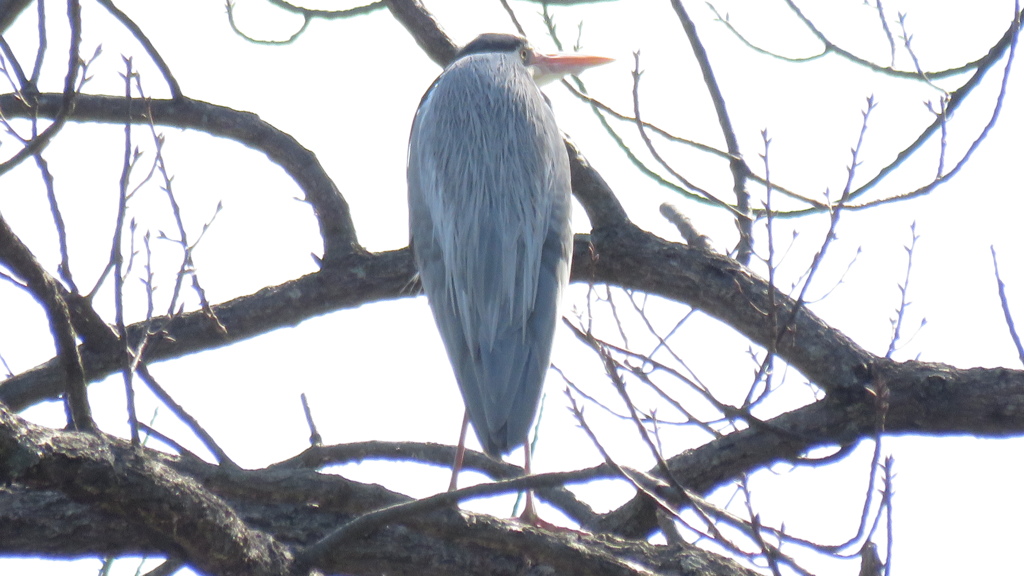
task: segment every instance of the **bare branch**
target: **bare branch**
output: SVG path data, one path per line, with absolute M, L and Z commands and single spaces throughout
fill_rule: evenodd
M 1018 333 L 1010 310 L 1007 296 L 1005 292 L 1005 285 L 999 273 L 997 258 L 994 246 L 991 246 L 990 249 L 992 257 L 995 277 L 997 282 L 998 293 L 1006 324 L 1020 360 L 1024 365 L 1024 346 Z
M 100 5 L 113 15 L 132 35 L 143 47 L 148 55 L 160 71 L 170 91 L 172 100 L 178 98 L 182 95 L 180 86 L 162 56 L 138 25 L 113 4 L 111 0 L 98 0 Z
M 0 216 L 0 262 L 19 276 L 35 299 L 40 302 L 47 314 L 54 340 L 57 356 L 51 363 L 60 383 L 51 390 L 53 397 L 64 394 L 68 425 L 72 430 L 91 431 L 95 429 L 86 391 L 86 379 L 68 306 L 59 289 L 59 283 L 41 266 L 28 248 L 14 233 L 4 219 Z
M 730 158 L 730 168 L 733 178 L 733 191 L 737 199 L 736 210 L 741 214 L 737 218 L 737 223 L 740 233 L 740 240 L 736 249 L 738 262 L 747 265 L 753 250 L 752 223 L 750 200 L 746 187 L 746 182 L 751 171 L 743 159 L 731 120 L 726 109 L 726 102 L 715 78 L 709 57 L 697 34 L 696 27 L 679 0 L 672 0 L 672 5 L 690 42 L 691 48 L 703 74 L 705 84 L 713 101 Z
M 360 250 L 347 204 L 312 152 L 302 146 L 292 137 L 261 120 L 257 115 L 186 98 L 176 100 L 149 100 L 147 111 L 152 112 L 152 123 L 198 130 L 213 135 L 231 139 L 264 153 L 287 172 L 305 193 L 305 198 L 312 206 L 318 221 L 324 242 L 324 262 L 329 265 Z M 78 95 L 72 116 L 65 118 L 80 122 L 123 123 L 128 103 L 122 98 L 104 96 Z M 8 117 L 30 116 L 57 117 L 62 109 L 62 101 L 60 95 L 40 94 L 38 107 L 30 108 L 13 95 L 0 95 L 0 107 Z M 133 122 L 141 123 L 151 121 L 142 110 L 131 109 Z
M 385 3 L 393 15 L 409 32 L 420 47 L 434 62 L 443 67 L 451 61 L 458 50 L 458 46 L 451 40 L 434 17 L 430 14 L 419 0 L 385 0 Z
M 69 61 L 64 84 L 64 90 L 58 102 L 53 102 L 54 108 L 52 115 L 53 122 L 42 132 L 35 136 L 22 148 L 6 161 L 0 164 L 0 175 L 7 173 L 29 157 L 38 154 L 45 148 L 64 125 L 73 111 L 78 94 L 76 90 L 76 81 L 80 60 L 79 51 L 81 39 L 81 23 L 80 4 L 79 0 L 68 0 L 68 17 L 71 28 L 71 45 L 69 53 Z M 4 114 L 10 114 L 6 106 L 0 104 L 0 110 L 4 110 Z M 44 49 L 40 48 L 39 55 L 41 55 Z M 33 85 L 37 79 L 33 77 Z
M 134 74 L 130 57 L 125 59 L 125 74 L 123 75 L 125 87 L 125 96 L 128 106 L 124 121 L 124 142 L 122 168 L 118 189 L 118 207 L 111 245 L 110 261 L 113 265 L 114 279 L 115 323 L 120 343 L 123 349 L 121 372 L 125 388 L 127 409 L 132 443 L 137 446 L 140 442 L 133 384 L 132 356 L 127 337 L 124 315 L 124 282 L 127 272 L 124 267 L 123 248 L 123 236 L 127 207 L 129 179 L 133 162 L 131 132 L 132 100 L 131 87 Z M 144 347 L 144 341 L 139 347 Z

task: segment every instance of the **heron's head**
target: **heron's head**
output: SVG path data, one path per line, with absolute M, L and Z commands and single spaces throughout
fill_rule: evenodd
M 497 53 L 515 54 L 523 65 L 529 69 L 536 83 L 541 86 L 569 74 L 578 74 L 588 68 L 613 61 L 614 59 L 606 57 L 564 53 L 544 54 L 535 51 L 526 39 L 512 34 L 486 33 L 480 35 L 461 49 L 456 56 L 457 59 L 474 54 Z

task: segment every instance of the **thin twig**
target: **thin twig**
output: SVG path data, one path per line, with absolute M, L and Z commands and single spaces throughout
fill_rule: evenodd
M 501 5 L 508 15 L 513 24 L 521 36 L 525 36 L 526 33 L 508 2 L 508 0 L 500 0 Z
M 1015 323 L 1011 314 L 1009 306 L 1008 298 L 1005 291 L 1005 285 L 999 272 L 996 253 L 994 246 L 990 246 L 995 276 L 997 283 L 998 293 L 1006 324 L 1013 342 L 1017 350 L 1020 361 L 1024 364 L 1024 345 L 1022 345 L 1021 339 L 1015 327 Z
M 310 445 L 315 447 L 322 445 L 322 438 L 318 431 L 314 422 L 309 404 L 305 393 L 301 393 L 300 396 L 301 402 L 306 420 L 310 431 L 310 438 L 309 436 Z
M 71 27 L 71 46 L 69 52 L 69 63 L 64 85 L 61 103 L 52 123 L 40 133 L 32 138 L 27 144 L 6 161 L 0 164 L 0 176 L 10 171 L 26 159 L 39 153 L 46 147 L 57 133 L 62 129 L 73 109 L 77 93 L 75 89 L 77 74 L 79 67 L 79 51 L 81 40 L 81 27 L 80 0 L 68 0 L 68 16 Z
M 63 395 L 68 428 L 73 430 L 90 431 L 95 429 L 88 400 L 85 375 L 68 304 L 61 294 L 58 282 L 43 268 L 29 249 L 16 235 L 4 219 L 0 216 L 0 263 L 20 277 L 33 297 L 37 299 L 46 311 L 54 341 L 60 373 L 64 380 Z
M 135 397 L 133 382 L 132 359 L 131 347 L 128 341 L 124 310 L 124 284 L 126 273 L 124 269 L 123 242 L 122 237 L 126 221 L 128 188 L 133 156 L 131 132 L 132 126 L 131 120 L 133 100 L 131 90 L 131 83 L 134 73 L 131 58 L 124 58 L 125 68 L 124 78 L 125 86 L 125 100 L 127 107 L 124 128 L 124 145 L 122 169 L 119 181 L 119 190 L 117 214 L 111 246 L 110 259 L 114 266 L 114 285 L 115 323 L 121 345 L 125 352 L 121 371 L 126 395 L 126 402 L 132 445 L 140 445 L 139 424 L 136 412 Z
M 660 154 L 647 134 L 641 117 L 640 110 L 639 86 L 642 73 L 640 69 L 640 57 L 639 52 L 634 52 L 634 68 L 632 72 L 633 86 L 632 91 L 635 121 L 640 135 L 648 150 L 657 162 L 675 178 L 681 182 L 685 187 L 704 197 L 714 205 L 726 209 L 738 219 L 746 217 L 738 208 L 734 207 L 693 183 L 673 168 Z
M 666 202 L 658 208 L 663 217 L 674 225 L 688 245 L 699 250 L 707 251 L 711 250 L 710 239 L 699 232 L 688 217 L 671 204 Z
M 153 62 L 160 71 L 170 91 L 172 99 L 176 99 L 182 96 L 180 87 L 169 67 L 159 52 L 137 24 L 123 12 L 115 6 L 111 0 L 98 0 L 98 3 L 114 16 L 132 35 L 142 46 Z
M 375 529 L 413 517 L 449 507 L 463 500 L 518 492 L 523 490 L 563 485 L 590 480 L 590 474 L 581 475 L 578 471 L 558 473 L 537 474 L 514 479 L 482 484 L 456 490 L 439 493 L 429 497 L 393 505 L 364 514 L 341 526 L 331 533 L 297 553 L 296 558 L 299 562 L 314 566 L 319 559 L 343 543 L 367 534 Z
M 688 38 L 693 53 L 701 69 L 705 85 L 711 97 L 726 144 L 730 159 L 729 164 L 733 179 L 733 191 L 736 197 L 736 209 L 740 215 L 736 219 L 740 235 L 740 239 L 736 249 L 736 259 L 744 265 L 748 264 L 753 250 L 753 236 L 749 194 L 746 190 L 746 182 L 752 172 L 743 159 L 733 125 L 726 108 L 726 101 L 715 77 L 708 54 L 697 34 L 696 26 L 679 0 L 672 0 L 672 5 Z
M 145 364 L 139 364 L 137 370 L 140 378 L 161 402 L 165 404 L 179 420 L 186 424 L 203 444 L 214 456 L 219 464 L 234 468 L 239 468 L 220 447 L 209 433 L 179 404 L 172 398 L 153 376 Z
M 897 349 L 897 345 L 901 338 L 903 325 L 907 310 L 911 304 L 908 299 L 909 287 L 913 262 L 914 249 L 919 238 L 916 232 L 916 220 L 910 227 L 912 236 L 910 246 L 905 246 L 904 248 L 908 256 L 905 277 L 902 283 L 897 285 L 901 296 L 900 303 L 896 310 L 896 318 L 891 320 L 893 328 L 888 349 L 885 358 L 891 358 Z

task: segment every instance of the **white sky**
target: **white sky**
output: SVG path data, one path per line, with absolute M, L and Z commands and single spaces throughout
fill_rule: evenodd
M 361 242 L 373 251 L 406 245 L 404 161 L 408 127 L 421 94 L 439 71 L 385 11 L 351 21 L 314 22 L 296 44 L 258 47 L 233 36 L 219 2 L 127 0 L 116 3 L 149 35 L 190 97 L 256 113 L 315 152 L 351 206 Z M 306 392 L 326 443 L 381 439 L 455 443 L 463 408 L 424 298 L 374 304 L 325 316 L 240 344 L 154 366 L 155 375 L 243 467 L 261 467 L 302 451 L 308 436 L 297 395 Z M 913 223 L 918 223 L 906 334 L 927 317 L 928 324 L 894 356 L 973 366 L 1019 366 L 996 296 L 989 246 L 996 247 L 1013 309 L 1024 310 L 1020 239 L 1022 122 L 1020 63 L 996 128 L 958 178 L 923 199 L 843 216 L 829 258 L 809 294 L 816 300 L 832 289 L 859 248 L 862 252 L 841 285 L 811 309 L 873 353 L 886 352 Z M 760 172 L 761 129 L 770 131 L 772 180 L 813 197 L 841 191 L 867 96 L 876 97 L 856 182 L 865 182 L 931 120 L 922 102 L 937 100 L 937 90 L 868 73 L 831 56 L 798 67 L 753 54 L 714 20 L 703 2 L 686 2 L 717 71 L 745 157 Z M 316 270 L 310 253 L 321 253 L 316 226 L 295 185 L 263 156 L 226 140 L 165 128 L 165 155 L 190 234 L 196 236 L 221 200 L 225 206 L 194 255 L 210 301 L 221 302 Z M 1024 515 L 1024 497 L 1012 482 L 1021 476 L 1021 440 L 894 438 L 883 443 L 897 463 L 895 574 L 999 573 L 1016 559 L 1020 530 L 999 522 Z M 669 3 L 617 2 L 554 11 L 565 46 L 571 46 L 580 20 L 584 50 L 620 59 L 583 77 L 592 94 L 621 111 L 630 113 L 632 52 L 641 52 L 643 117 L 684 137 L 721 147 L 721 135 L 698 71 Z M 73 270 L 81 286 L 91 287 L 107 257 L 121 160 L 121 127 L 68 127 L 47 151 L 71 237 Z M 779 465 L 752 483 L 763 520 L 825 544 L 849 538 L 861 508 L 871 446 L 863 446 L 842 465 L 812 470 Z M 722 251 L 735 245 L 736 230 L 726 215 L 677 198 L 637 173 L 601 131 L 593 115 L 560 87 L 547 88 L 562 128 L 577 141 L 640 225 L 673 240 L 678 236 L 656 211 L 661 201 L 674 201 Z M 888 14 L 904 13 L 924 68 L 943 69 L 980 57 L 1009 24 L 1013 2 L 989 0 L 978 3 L 887 1 Z M 713 390 L 730 399 L 745 391 L 754 369 L 743 340 L 700 314 L 674 339 L 674 348 Z M 140 49 L 96 6 L 86 2 L 83 54 L 104 45 L 87 91 L 121 94 L 121 54 L 132 55 L 149 96 L 168 95 Z M 52 357 L 52 344 L 37 305 L 7 284 L 0 282 L 0 353 L 16 374 Z M 53 271 L 58 260 L 49 213 L 32 165 L 25 164 L 0 187 L 0 211 Z M 561 379 L 551 374 L 535 469 L 541 473 L 593 465 L 600 457 L 566 412 Z M 806 56 L 820 49 L 774 2 L 714 2 L 753 42 L 788 56 Z M 801 2 L 827 33 L 855 53 L 885 63 L 889 53 L 874 12 L 858 0 Z M 464 43 L 481 31 L 512 31 L 498 2 L 435 1 L 426 3 L 456 42 Z M 448 471 L 435 467 L 394 475 L 394 464 L 376 463 L 345 469 L 345 475 L 420 497 L 446 489 Z M 779 275 L 784 289 L 805 269 L 828 224 L 820 217 L 778 224 L 779 243 L 790 243 L 790 226 L 800 233 Z M 1001 64 L 950 124 L 949 154 L 957 157 L 992 110 Z M 667 145 L 662 149 L 689 178 L 727 198 L 731 185 L 725 163 Z M 553 360 L 570 378 L 607 397 L 598 364 L 563 330 Z M 299 23 L 257 0 L 238 0 L 238 23 L 255 37 L 284 38 Z M 105 431 L 125 431 L 121 383 L 112 379 L 89 389 L 94 409 Z M 647 467 L 628 428 L 591 411 L 613 454 L 625 464 Z M 141 229 L 172 230 L 161 191 L 153 182 L 131 204 Z M 937 147 L 872 193 L 872 197 L 919 187 L 933 174 Z M 50 78 L 43 90 L 57 90 L 65 59 L 61 40 L 63 6 L 51 1 Z M 97 560 L 66 566 L 33 560 L 3 560 L 0 573 L 93 573 Z M 631 495 L 623 484 L 606 482 L 577 488 L 597 508 L 612 509 Z M 30 12 L 5 37 L 24 62 L 32 62 L 35 24 Z M 538 48 L 551 50 L 533 3 L 512 3 Z M 163 269 L 158 297 L 166 307 L 178 255 L 167 247 L 155 254 Z M 773 410 L 790 410 L 811 397 L 793 373 Z M 688 311 L 685 305 L 652 303 L 656 324 L 670 327 Z M 33 421 L 62 426 L 61 406 L 52 403 L 25 412 Z M 198 446 L 164 409 L 155 426 L 197 450 Z M 821 574 L 856 574 L 858 564 L 810 561 L 806 567 Z M 467 504 L 470 509 L 508 516 L 512 499 Z M 566 309 L 585 309 L 586 287 L 575 286 Z M 109 284 L 98 297 L 101 312 L 113 318 Z M 134 319 L 146 311 L 137 287 L 129 304 Z M 134 137 L 150 159 L 154 148 L 140 129 Z M 138 413 L 147 420 L 155 403 L 143 394 Z M 637 149 L 641 147 L 630 125 L 615 124 Z M 667 438 L 680 449 L 700 438 Z M 134 573 L 135 564 L 125 560 L 114 573 Z M 577 230 L 586 231 L 585 215 L 577 209 Z M 630 342 L 644 350 L 643 335 Z

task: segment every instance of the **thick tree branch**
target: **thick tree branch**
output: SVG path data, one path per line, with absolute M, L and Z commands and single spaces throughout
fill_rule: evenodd
M 13 22 L 29 5 L 34 3 L 30 0 L 0 0 L 0 32 L 5 31 Z
M 431 59 L 442 67 L 448 64 L 454 57 L 459 47 L 451 40 L 434 17 L 430 14 L 419 0 L 385 0 L 385 3 L 393 15 L 409 32 L 417 43 Z
M 151 534 L 164 554 L 180 554 L 200 570 L 212 574 L 277 576 L 295 574 L 291 553 L 264 533 L 248 528 L 228 505 L 208 492 L 190 478 L 182 475 L 123 440 L 105 436 L 57 431 L 29 424 L 0 405 L 0 482 L 14 482 L 38 490 L 54 490 L 64 493 L 73 501 L 85 503 Z
M 797 307 L 792 324 L 776 327 L 769 312 L 772 303 L 778 306 L 777 317 L 790 318 L 796 302 L 777 293 L 773 301 L 770 288 L 766 281 L 728 257 L 668 242 L 631 225 L 610 228 L 595 228 L 590 238 L 593 247 L 581 247 L 578 242 L 574 267 L 574 278 L 639 290 L 688 304 L 722 321 L 766 349 L 774 347 L 780 357 L 799 370 L 814 383 L 829 392 L 857 389 L 869 380 L 868 367 L 873 357 L 837 330 L 829 326 L 804 306 Z
M 895 364 L 868 354 L 805 309 L 800 309 L 790 331 L 780 340 L 779 354 L 832 394 L 828 400 L 783 416 L 685 454 L 676 474 L 682 483 L 701 493 L 744 472 L 780 460 L 792 460 L 815 445 L 850 443 L 870 433 L 874 422 L 872 396 L 884 387 L 890 390 L 891 406 L 887 420 L 889 433 L 971 433 L 985 435 L 1008 435 L 1024 430 L 1014 397 L 1022 394 L 1024 373 L 998 369 L 961 370 L 917 362 Z M 687 302 L 726 321 L 761 342 L 773 336 L 764 309 L 768 285 L 729 258 L 667 242 L 625 225 L 595 233 L 593 246 L 582 237 L 577 243 L 575 279 L 616 283 Z M 413 267 L 406 251 L 361 257 L 353 269 L 334 268 L 215 307 L 215 312 L 227 328 L 227 339 L 246 337 L 334 309 L 400 295 Z M 200 312 L 163 320 L 168 342 L 157 342 L 149 349 L 153 361 L 228 342 Z M 0 399 L 16 404 L 39 399 L 36 387 L 55 381 L 59 374 L 52 365 L 18 376 L 0 387 Z M 633 536 L 654 529 L 653 509 L 636 504 L 597 523 L 600 530 Z M 106 371 L 116 370 L 116 361 L 105 360 Z M 793 302 L 782 303 L 785 311 Z
M 570 161 L 571 181 L 574 196 L 578 199 L 586 212 L 593 228 L 613 228 L 630 225 L 628 216 L 621 204 L 598 171 L 592 167 L 572 140 L 566 139 L 565 142 Z
M 778 335 L 769 315 L 770 291 L 765 281 L 729 258 L 665 241 L 628 224 L 594 230 L 589 242 L 577 242 L 573 279 L 610 284 L 636 289 L 687 303 L 721 320 L 766 348 L 775 341 L 779 355 L 826 391 L 857 389 L 869 380 L 867 368 L 873 357 L 805 308 L 799 307 L 790 326 Z M 203 310 L 154 320 L 153 325 L 163 333 L 148 344 L 144 360 L 151 362 L 225 345 L 325 313 L 370 302 L 403 296 L 413 273 L 413 264 L 407 250 L 368 255 L 353 255 L 346 263 L 212 307 L 225 332 Z M 17 410 L 44 399 L 56 396 L 63 382 L 50 362 L 0 384 L 0 400 Z M 104 377 L 118 368 L 116 354 L 82 354 L 88 381 Z M 780 317 L 788 317 L 796 303 L 776 296 Z M 141 322 L 130 327 L 128 336 L 134 343 L 149 325 Z
M 884 433 L 890 435 L 913 434 L 968 434 L 991 437 L 1020 436 L 1024 431 L 1024 371 L 980 368 L 962 370 L 946 365 L 912 361 L 901 363 L 879 358 L 873 365 L 874 373 L 870 385 L 858 397 L 828 398 L 712 442 L 669 459 L 673 475 L 685 487 L 699 493 L 705 493 L 746 472 L 783 461 L 799 464 L 799 458 L 811 448 L 831 445 L 844 446 L 873 436 L 878 414 L 877 398 L 884 395 L 887 399 Z M 626 538 L 641 538 L 657 530 L 656 507 L 646 498 L 638 496 L 629 503 L 605 516 L 598 525 L 591 528 L 599 532 L 610 532 Z
M 746 471 L 781 461 L 797 462 L 809 448 L 853 443 L 873 434 L 878 407 L 874 399 L 883 394 L 888 398 L 886 433 L 967 433 L 999 437 L 1024 432 L 1024 372 L 999 369 L 958 370 L 944 365 L 878 360 L 868 389 L 858 397 L 828 398 L 669 459 L 676 481 L 696 492 L 705 493 Z M 285 542 L 308 543 L 358 514 L 403 502 L 408 499 L 373 485 L 364 485 L 302 469 L 227 472 L 211 464 L 146 451 L 148 458 L 191 478 L 230 503 L 246 521 Z M 437 511 L 400 522 L 414 532 L 386 528 L 372 533 L 356 547 L 342 547 L 325 562 L 335 569 L 360 573 L 383 570 L 410 574 L 408 566 L 422 567 L 424 574 L 444 573 L 434 562 L 452 553 L 469 567 L 473 562 L 452 549 L 450 540 L 484 547 L 492 573 L 510 573 L 522 568 L 521 557 L 500 552 L 521 546 L 538 554 L 565 555 L 564 543 L 485 518 L 452 511 Z M 0 492 L 0 535 L 1 551 L 24 552 L 32 534 L 53 524 L 36 519 L 49 517 L 25 512 L 27 506 L 33 510 L 76 507 L 44 492 L 27 493 L 16 486 Z M 598 533 L 614 533 L 626 538 L 642 538 L 657 529 L 654 506 L 645 498 L 639 497 L 588 528 Z M 98 546 L 124 546 L 117 553 L 136 553 L 156 544 L 143 534 L 122 540 L 106 540 L 97 533 Z M 605 541 L 606 545 L 660 557 L 669 552 L 655 546 L 643 553 L 644 544 Z M 43 432 L 27 424 L 3 437 L 9 439 Z M 403 546 L 419 542 L 418 552 L 395 554 Z M 70 539 L 64 552 L 85 546 L 79 538 Z M 0 448 L 0 464 L 10 467 L 10 452 Z M 62 446 L 51 437 L 64 435 L 49 430 L 48 443 Z M 687 551 L 688 557 L 710 560 L 696 551 Z M 588 561 L 590 567 L 602 565 L 600 555 Z M 586 539 L 575 546 L 598 546 L 596 542 Z M 331 451 L 347 452 L 346 447 L 324 447 Z M 601 570 L 590 573 L 625 573 Z
M 270 160 L 283 168 L 302 190 L 315 213 L 324 243 L 324 262 L 340 261 L 351 253 L 360 251 L 348 205 L 322 167 L 314 153 L 300 145 L 294 138 L 260 119 L 257 115 L 182 97 L 175 100 L 147 100 L 145 106 L 132 106 L 131 111 L 134 121 L 195 130 L 233 140 L 267 155 Z M 123 124 L 129 110 L 125 98 L 107 96 L 77 95 L 74 111 L 67 116 L 70 121 Z M 12 94 L 0 95 L 0 109 L 6 117 L 54 117 L 60 112 L 62 95 L 40 94 L 36 107 L 30 107 Z
M 128 327 L 128 338 L 133 347 L 149 332 L 153 332 L 142 358 L 146 362 L 165 360 L 191 353 L 223 346 L 339 309 L 352 308 L 370 302 L 402 296 L 413 275 L 413 264 L 407 250 L 369 255 L 353 255 L 342 265 L 330 266 L 319 272 L 211 307 L 214 316 L 203 310 L 172 316 L 161 316 L 149 321 L 136 323 Z M 0 401 L 17 411 L 42 400 L 55 398 L 62 391 L 65 382 L 54 359 L 0 384 Z M 95 381 L 119 370 L 121 355 L 114 350 L 99 353 L 83 348 L 82 357 L 87 381 Z
M 36 538 L 44 531 L 52 554 L 140 553 L 180 555 L 204 572 L 222 574 L 287 574 L 296 572 L 282 543 L 307 545 L 359 514 L 410 500 L 374 485 L 361 484 L 307 470 L 228 471 L 213 465 L 132 446 L 121 440 L 54 431 L 30 424 L 0 407 L 0 479 L 15 483 L 0 490 L 0 553 L 35 552 Z M 753 575 L 751 571 L 690 545 L 658 546 L 571 534 L 554 534 L 448 508 L 400 519 L 363 537 L 356 544 L 336 546 L 318 566 L 325 571 L 355 574 L 520 574 L 532 569 L 564 574 L 631 575 L 650 574 Z M 114 538 L 79 522 L 109 523 L 111 514 L 123 520 L 119 524 L 144 524 L 145 530 L 114 530 Z M 76 520 L 65 526 L 83 531 L 63 532 L 64 525 L 48 521 L 72 512 Z M 53 538 L 54 530 L 65 537 Z

